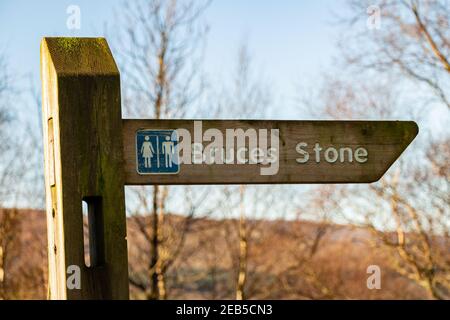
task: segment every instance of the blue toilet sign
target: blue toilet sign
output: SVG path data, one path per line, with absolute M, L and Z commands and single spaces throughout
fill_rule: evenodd
M 137 170 L 138 174 L 177 174 L 180 169 L 177 150 L 178 138 L 176 130 L 155 130 L 145 129 L 136 132 L 136 148 Z

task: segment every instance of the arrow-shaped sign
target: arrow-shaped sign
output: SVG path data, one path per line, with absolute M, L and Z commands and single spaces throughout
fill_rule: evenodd
M 250 184 L 293 183 L 367 183 L 378 181 L 413 140 L 418 133 L 417 123 L 410 121 L 282 121 L 260 120 L 123 120 L 123 135 L 126 184 Z M 157 162 L 162 165 L 151 165 Z

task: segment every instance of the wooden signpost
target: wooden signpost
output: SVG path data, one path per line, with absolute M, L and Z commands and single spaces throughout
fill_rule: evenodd
M 260 120 L 123 120 L 123 134 L 125 183 L 129 185 L 170 184 L 262 184 L 275 183 L 279 184 L 298 183 L 367 183 L 377 181 L 388 169 L 417 135 L 418 129 L 414 122 L 404 121 L 282 121 Z M 136 131 L 155 130 L 177 130 L 178 141 L 187 136 L 186 148 L 180 147 L 180 159 L 179 169 L 176 174 L 140 174 L 136 168 L 140 145 L 136 146 Z
M 54 299 L 128 299 L 128 273 L 124 185 L 185 184 L 355 183 L 369 183 L 379 180 L 417 135 L 419 127 L 412 121 L 281 121 L 259 120 L 134 120 L 121 118 L 120 81 L 118 70 L 105 38 L 44 38 L 41 45 L 41 73 L 43 85 L 43 114 L 49 269 L 49 298 Z M 82 200 L 88 203 L 89 237 L 91 266 L 85 266 L 83 232 Z M 67 287 L 68 271 L 69 266 L 79 266 L 81 270 L 81 286 L 75 289 Z

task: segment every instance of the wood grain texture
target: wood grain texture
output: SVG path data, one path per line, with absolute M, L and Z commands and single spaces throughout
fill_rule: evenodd
M 274 121 L 252 120 L 202 120 L 203 132 L 210 128 L 215 128 L 224 133 L 226 129 L 241 128 L 245 130 L 249 128 L 260 129 L 279 129 L 279 172 L 274 175 L 260 175 L 261 164 L 181 164 L 180 173 L 171 175 L 165 174 L 140 175 L 136 171 L 136 155 L 135 136 L 137 130 L 146 129 L 173 129 L 184 128 L 190 131 L 193 137 L 194 120 L 145 120 L 123 119 L 123 137 L 125 172 L 125 183 L 129 185 L 176 184 L 264 184 L 279 183 L 283 184 L 310 183 L 367 183 L 378 181 L 388 169 L 412 141 L 418 132 L 417 123 L 409 121 Z M 300 164 L 295 160 L 300 157 L 296 150 L 296 145 L 300 142 L 306 142 L 310 150 L 317 142 L 323 147 L 350 147 L 354 148 L 363 147 L 369 151 L 368 159 L 366 163 L 346 162 L 328 163 L 324 161 L 317 163 L 311 160 L 304 164 Z M 206 142 L 202 144 L 205 146 L 210 142 Z
M 43 116 L 48 234 L 49 260 L 49 298 L 54 299 L 128 299 L 128 277 L 123 160 L 121 134 L 122 127 L 119 73 L 105 39 L 97 38 L 43 38 L 41 45 L 41 74 L 43 86 Z M 95 221 L 102 223 L 95 229 L 101 231 L 95 238 L 101 245 L 101 258 L 94 260 L 102 263 L 89 267 L 85 266 L 84 257 L 82 201 L 86 197 L 95 197 L 101 201 L 96 213 L 100 218 Z M 81 266 L 81 289 L 68 289 L 66 285 L 67 276 L 66 271 L 69 265 Z

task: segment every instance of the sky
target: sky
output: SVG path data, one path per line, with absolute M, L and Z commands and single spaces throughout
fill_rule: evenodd
M 335 25 L 336 17 L 345 13 L 344 1 L 328 0 L 307 1 L 293 0 L 276 1 L 272 0 L 214 0 L 206 11 L 204 16 L 209 28 L 203 69 L 217 80 L 234 67 L 238 48 L 245 40 L 248 46 L 256 67 L 265 77 L 276 94 L 275 111 L 270 118 L 287 119 L 301 119 L 302 115 L 293 101 L 299 95 L 303 85 L 314 86 L 326 70 L 333 67 L 333 59 L 339 55 L 339 50 L 336 44 L 340 33 L 339 27 Z M 118 23 L 116 14 L 120 14 L 120 6 L 124 0 L 43 0 L 38 1 L 22 0 L 0 0 L 0 51 L 6 55 L 11 71 L 21 79 L 31 79 L 40 94 L 39 48 L 41 39 L 46 36 L 97 37 L 104 36 L 104 31 Z M 81 11 L 81 28 L 77 30 L 69 30 L 66 24 L 69 17 L 67 10 L 70 5 L 77 5 Z M 16 105 L 14 110 L 35 123 L 40 123 L 39 109 L 32 112 Z M 438 113 L 435 118 L 442 118 Z M 119 69 L 124 66 L 118 65 Z
M 217 0 L 212 2 L 205 13 L 204 18 L 209 27 L 209 31 L 206 41 L 205 61 L 203 67 L 214 81 L 220 81 L 221 77 L 234 67 L 239 46 L 246 42 L 257 72 L 263 74 L 272 90 L 277 93 L 274 112 L 271 117 L 281 119 L 299 119 L 298 111 L 292 101 L 298 94 L 299 83 L 320 73 L 329 65 L 336 54 L 337 31 L 332 22 L 341 2 L 331 0 L 311 1 L 286 0 L 282 1 L 257 1 Z M 40 94 L 40 40 L 46 36 L 95 37 L 105 36 L 105 30 L 121 26 L 115 26 L 117 15 L 124 0 L 42 0 L 38 1 L 20 0 L 0 0 L 0 51 L 6 55 L 10 70 L 25 86 L 29 86 L 31 80 L 37 93 Z M 18 105 L 13 107 L 17 118 L 24 119 L 33 126 L 39 126 L 41 120 L 39 107 L 29 110 Z M 81 21 L 80 30 L 70 30 L 67 26 L 67 21 L 70 15 L 67 11 L 72 4 L 80 7 Z M 119 71 L 122 66 L 118 60 Z
M 326 0 L 316 1 L 297 1 L 293 0 L 275 1 L 259 1 L 255 0 L 241 1 L 217 0 L 212 2 L 205 15 L 205 19 L 210 29 L 207 40 L 204 68 L 210 75 L 221 75 L 233 65 L 238 47 L 246 40 L 256 68 L 266 77 L 273 88 L 282 98 L 278 103 L 282 104 L 274 116 L 280 118 L 296 118 L 296 110 L 285 101 L 295 96 L 298 83 L 307 78 L 315 75 L 324 70 L 336 53 L 335 43 L 337 31 L 332 23 L 335 13 L 339 11 L 339 1 Z M 39 70 L 39 43 L 44 36 L 104 36 L 104 30 L 116 22 L 115 15 L 123 0 L 42 0 L 38 1 L 18 0 L 0 0 L 0 50 L 5 52 L 11 68 L 15 74 L 31 76 L 36 86 L 40 89 Z M 79 6 L 81 13 L 81 28 L 77 30 L 69 30 L 66 25 L 69 15 L 66 11 L 71 4 Z
M 319 82 L 322 74 L 333 67 L 333 62 L 340 53 L 337 44 L 342 27 L 335 23 L 338 17 L 346 16 L 346 6 L 344 0 L 319 0 L 315 1 L 287 0 L 280 1 L 270 0 L 214 0 L 205 13 L 204 18 L 210 29 L 207 37 L 204 68 L 212 81 L 219 82 L 235 65 L 238 48 L 243 42 L 247 43 L 254 65 L 275 94 L 273 101 L 271 118 L 284 119 L 299 119 L 305 115 L 300 112 L 296 98 L 305 94 Z M 114 30 L 123 0 L 42 0 L 38 1 L 20 0 L 0 0 L 0 52 L 5 53 L 11 71 L 21 79 L 27 79 L 25 85 L 29 85 L 30 76 L 36 90 L 40 93 L 39 47 L 41 39 L 46 36 L 96 37 L 105 35 L 105 30 Z M 69 16 L 67 9 L 75 4 L 81 11 L 81 28 L 77 30 L 68 30 L 67 23 Z M 445 119 L 446 110 L 436 108 L 430 115 L 433 128 L 446 128 Z M 40 117 L 37 110 L 31 113 L 21 107 L 16 109 L 27 117 Z M 119 71 L 123 67 L 118 60 Z

